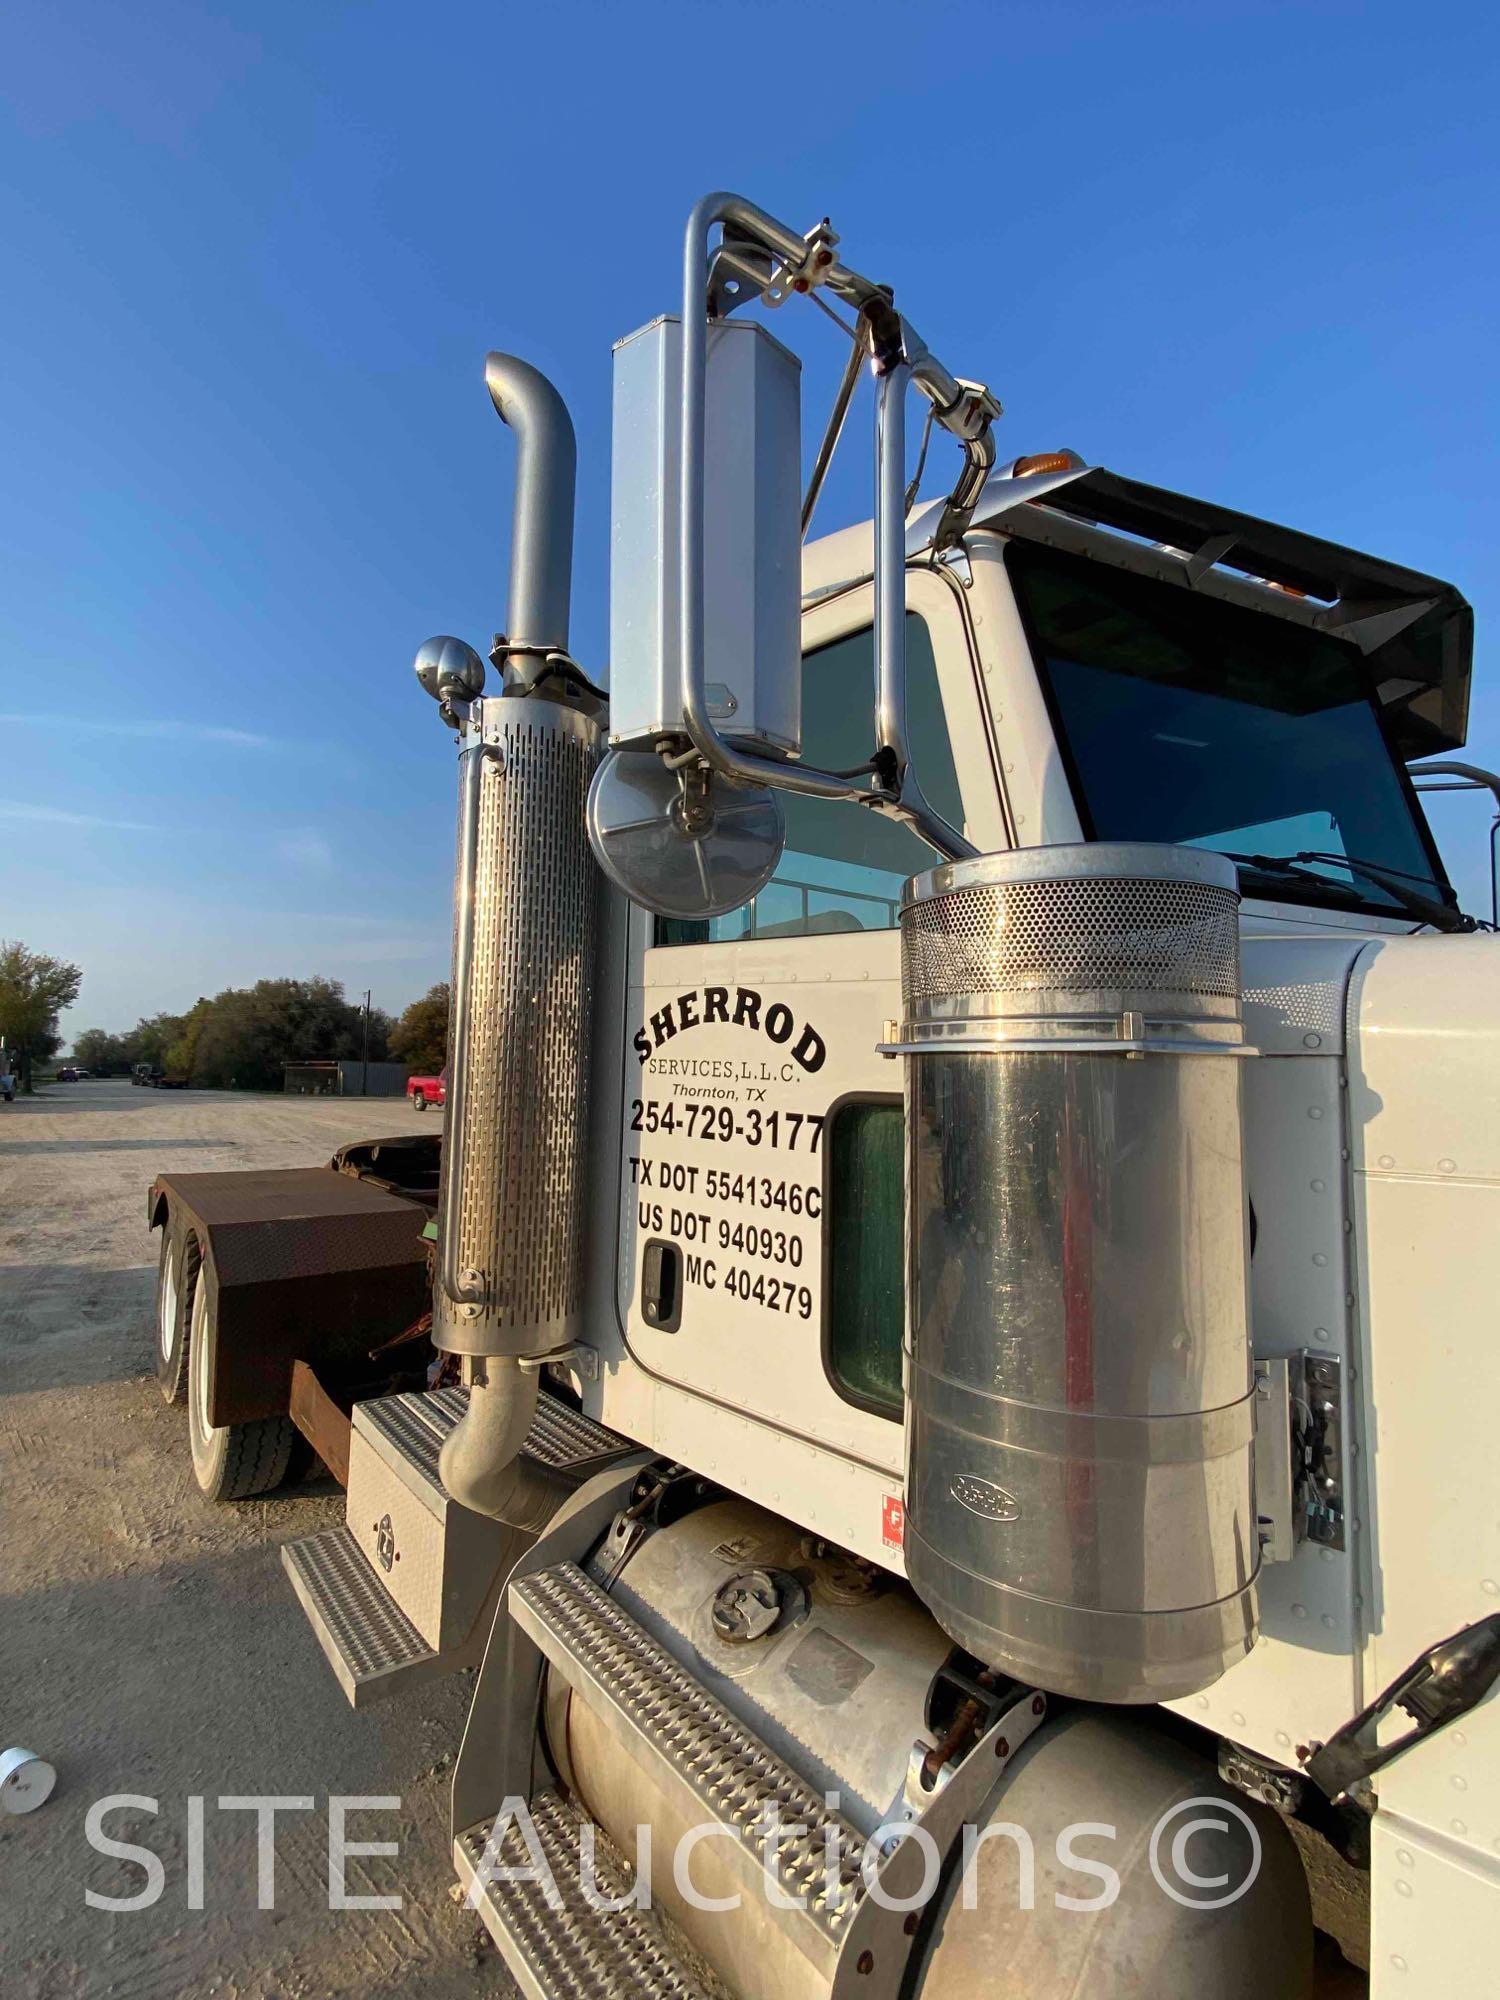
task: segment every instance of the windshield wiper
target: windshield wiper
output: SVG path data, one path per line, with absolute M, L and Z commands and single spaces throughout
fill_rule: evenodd
M 1361 857 L 1327 851 L 1301 851 L 1292 857 L 1295 861 L 1328 864 L 1343 867 L 1374 882 L 1414 914 L 1423 915 L 1434 927 L 1454 932 L 1471 932 L 1479 927 L 1476 920 L 1437 898 L 1409 886 L 1415 878 L 1407 872 Z
M 1302 850 L 1288 857 L 1293 861 L 1302 862 L 1318 861 L 1373 872 L 1377 871 L 1383 876 L 1424 888 L 1432 883 L 1431 875 L 1399 869 L 1384 863 L 1357 856 L 1352 857 L 1344 853 L 1324 850 Z
M 1431 897 L 1414 890 L 1383 865 L 1345 856 L 1306 850 L 1291 857 L 1228 852 L 1228 858 L 1260 872 L 1330 888 L 1338 887 L 1303 863 L 1341 866 L 1357 877 L 1366 878 L 1409 913 L 1437 929 L 1447 932 L 1467 932 L 1477 928 L 1475 920 Z

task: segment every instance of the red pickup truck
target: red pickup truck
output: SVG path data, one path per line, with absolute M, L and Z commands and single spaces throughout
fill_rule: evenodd
M 431 1103 L 442 1107 L 446 1102 L 447 1071 L 445 1067 L 437 1076 L 416 1076 L 409 1079 L 406 1088 L 406 1093 L 413 1110 L 424 1111 Z

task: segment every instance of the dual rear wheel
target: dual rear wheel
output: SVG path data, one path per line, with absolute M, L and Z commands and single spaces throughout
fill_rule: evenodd
M 164 1228 L 158 1277 L 156 1319 L 156 1375 L 166 1402 L 187 1405 L 192 1462 L 199 1489 L 211 1500 L 232 1501 L 268 1493 L 283 1482 L 291 1465 L 298 1435 L 288 1415 L 217 1426 L 211 1422 L 212 1366 L 216 1349 L 216 1280 L 204 1262 L 197 1236 L 168 1222 Z
M 188 1343 L 184 1291 L 185 1244 L 179 1232 L 169 1224 L 163 1228 L 156 1301 L 156 1374 L 163 1398 L 171 1405 L 186 1402 Z

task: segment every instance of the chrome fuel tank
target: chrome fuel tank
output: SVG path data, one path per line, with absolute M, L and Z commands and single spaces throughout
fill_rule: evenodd
M 1253 1643 L 1258 1542 L 1252 1481 L 1253 1392 L 1248 1329 L 1248 1241 L 1242 1141 L 1237 885 L 1232 864 L 1206 852 L 1143 845 L 1095 844 L 1007 853 L 944 866 L 907 884 L 902 910 L 907 1114 L 907 1570 L 914 1586 L 947 1632 L 984 1661 L 1056 1691 L 1111 1703 L 1162 1701 L 1204 1688 Z

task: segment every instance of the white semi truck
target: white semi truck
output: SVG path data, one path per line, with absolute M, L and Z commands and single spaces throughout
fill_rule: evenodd
M 1494 1240 L 1500 1231 L 1500 945 L 1460 912 L 1414 789 L 1465 740 L 1472 629 L 1464 598 L 1436 578 L 1102 469 L 1066 450 L 999 463 L 990 391 L 950 374 L 824 224 L 803 235 L 736 197 L 709 196 L 688 223 L 682 305 L 616 347 L 608 699 L 568 654 L 575 441 L 561 398 L 532 367 L 491 354 L 489 394 L 520 443 L 507 629 L 485 663 L 457 639 L 424 645 L 416 669 L 460 746 L 452 1059 L 440 1184 L 433 1137 L 348 1150 L 332 1175 L 162 1178 L 162 1383 L 189 1401 L 200 1481 L 227 1497 L 279 1479 L 296 1423 L 348 1483 L 347 1526 L 287 1545 L 285 1563 L 327 1657 L 356 1705 L 465 1665 L 479 1667 L 452 1795 L 455 1871 L 525 1994 L 1284 2000 L 1317 1992 L 1451 1999 L 1500 1987 L 1500 1511 L 1489 1471 L 1496 1404 Z M 766 328 L 800 296 L 842 321 L 850 352 L 807 491 L 801 491 L 800 363 Z M 824 476 L 865 372 L 874 407 L 874 523 L 805 541 Z M 952 493 L 923 506 L 906 484 L 910 392 L 961 456 Z

